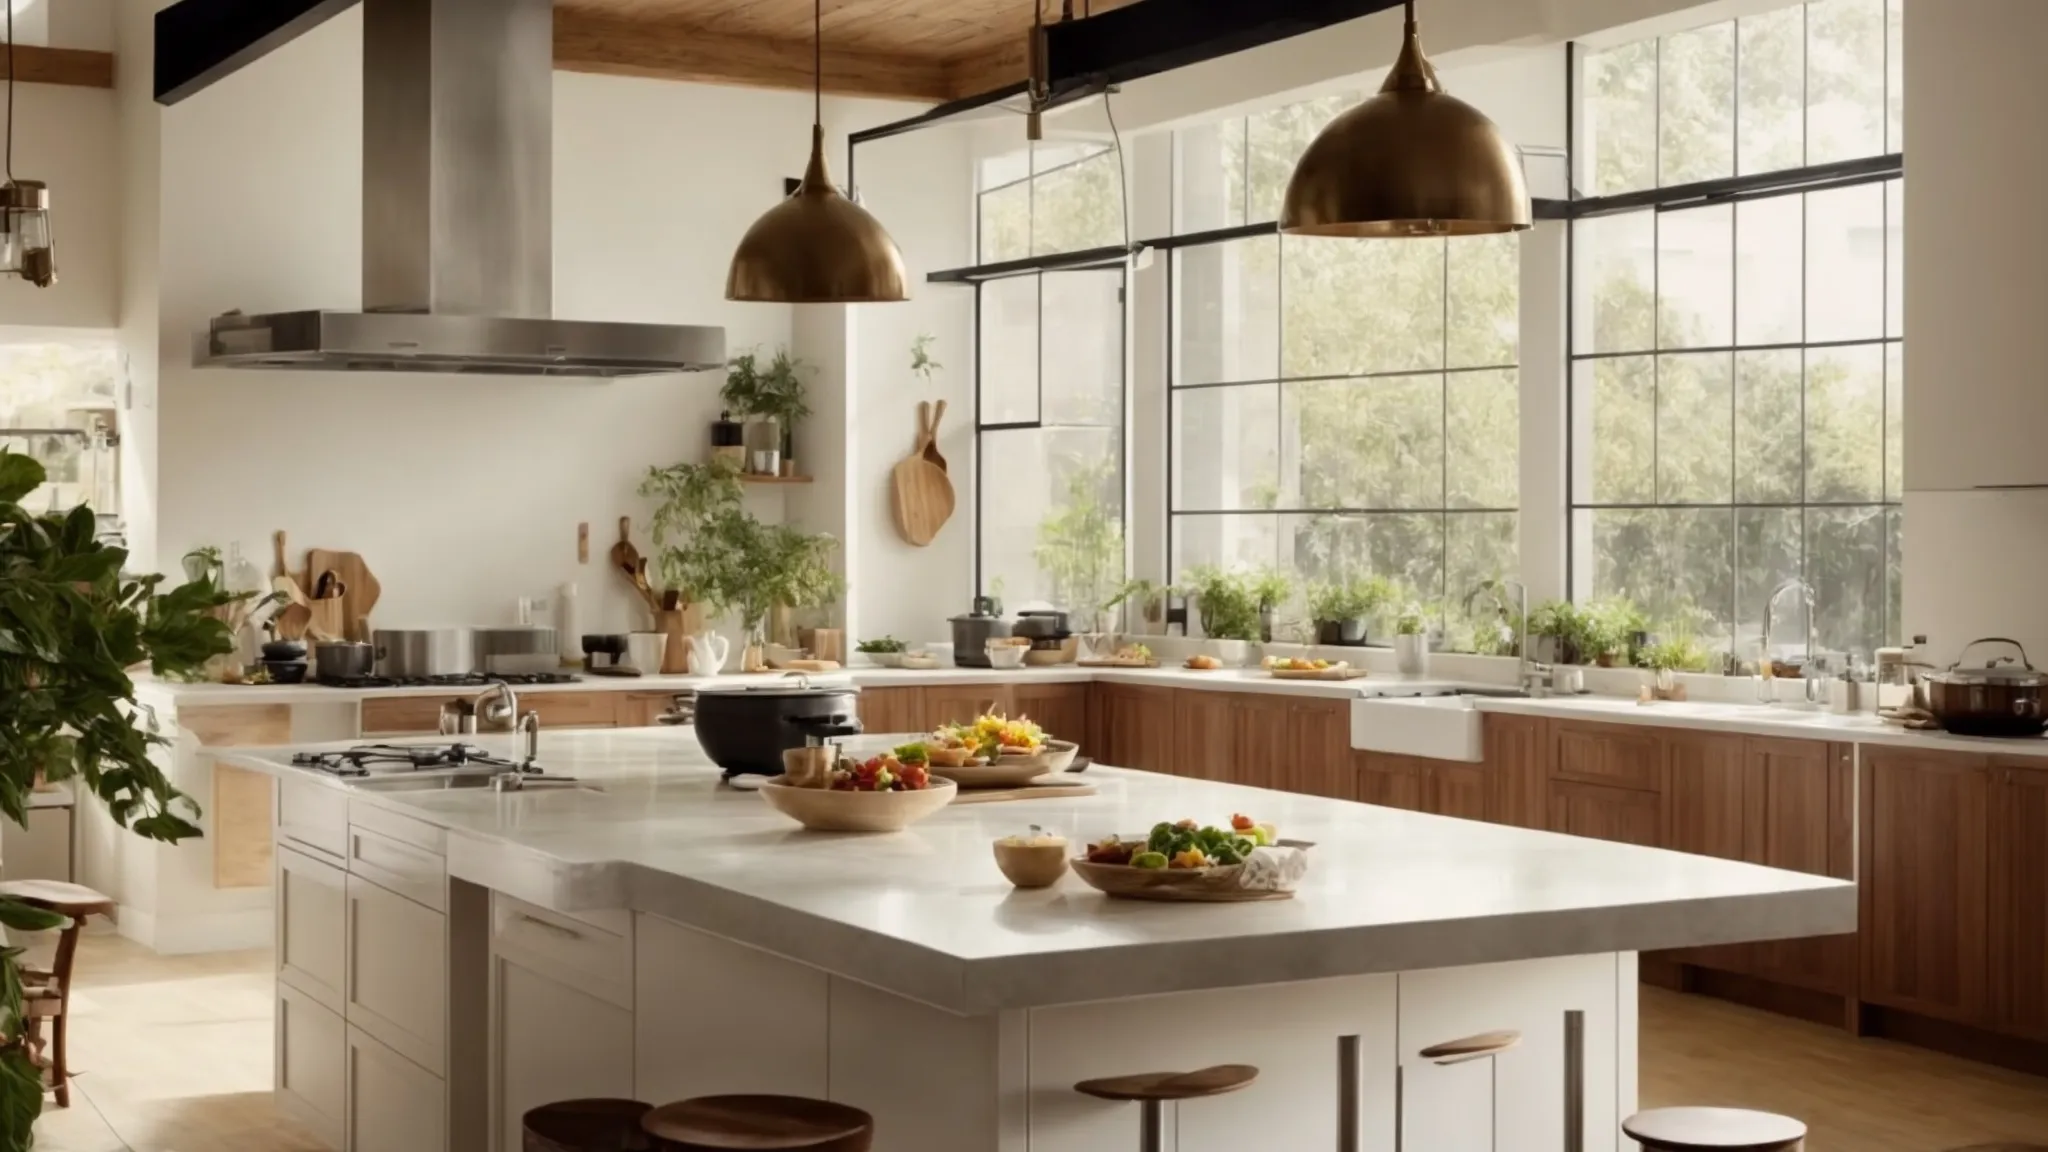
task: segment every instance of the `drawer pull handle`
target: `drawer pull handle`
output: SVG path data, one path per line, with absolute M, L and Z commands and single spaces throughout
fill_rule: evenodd
M 516 914 L 518 919 L 563 937 L 580 941 L 583 937 L 579 932 L 555 923 L 522 912 Z

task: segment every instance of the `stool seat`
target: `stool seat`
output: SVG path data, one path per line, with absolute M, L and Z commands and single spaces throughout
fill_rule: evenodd
M 1992 1142 L 1947 1150 L 1947 1152 L 2048 1152 L 2048 1145 L 2029 1143 L 2005 1142 Z
M 1806 1125 L 1793 1118 L 1759 1111 L 1713 1107 L 1676 1107 L 1638 1112 L 1623 1122 L 1622 1131 L 1645 1148 L 1657 1152 L 1797 1152 L 1807 1133 Z
M 867 1152 L 873 1139 L 873 1116 L 859 1108 L 814 1098 L 775 1095 L 729 1095 L 696 1098 L 659 1106 L 642 1118 L 642 1128 L 657 1140 L 655 1147 L 676 1152 Z
M 1191 1072 L 1156 1072 L 1083 1081 L 1074 1085 L 1074 1091 L 1101 1099 L 1117 1101 L 1175 1101 L 1215 1096 L 1242 1089 L 1258 1077 L 1258 1068 L 1246 1065 L 1218 1065 Z
M 645 1102 L 617 1099 L 578 1099 L 551 1103 L 527 1111 L 522 1118 L 523 1135 L 522 1152 L 651 1152 L 653 1140 L 643 1130 L 641 1120 L 653 1107 Z
M 116 903 L 105 895 L 82 885 L 52 880 L 17 880 L 0 882 L 0 895 L 76 918 L 92 915 L 114 916 Z
M 1440 1065 L 1451 1065 L 1492 1056 L 1518 1045 L 1522 1038 L 1521 1033 L 1513 1030 L 1504 1030 L 1483 1033 L 1422 1048 L 1419 1055 Z

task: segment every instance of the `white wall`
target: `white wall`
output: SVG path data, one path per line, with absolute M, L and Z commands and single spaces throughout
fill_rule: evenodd
M 352 11 L 163 115 L 161 521 L 156 561 L 167 569 L 192 545 L 236 541 L 266 559 L 271 530 L 287 529 L 298 551 L 312 545 L 361 551 L 385 588 L 375 619 L 388 627 L 509 621 L 517 596 L 545 594 L 563 579 L 580 582 L 585 630 L 629 627 L 631 598 L 603 564 L 618 515 L 634 515 L 645 547 L 645 505 L 634 489 L 649 465 L 704 458 L 708 424 L 717 416 L 718 373 L 600 382 L 378 374 L 243 372 L 189 368 L 191 334 L 227 308 L 355 307 L 360 302 L 360 22 Z M 724 302 L 724 276 L 733 244 L 803 163 L 811 104 L 805 95 L 557 73 L 555 315 L 725 326 L 732 351 L 790 341 L 791 308 Z M 592 564 L 577 566 L 574 533 L 583 520 L 592 524 Z M 781 488 L 750 492 L 761 516 L 780 517 Z M 828 473 L 804 499 L 831 503 L 839 485 Z
M 112 329 L 118 322 L 119 203 L 121 179 L 117 141 L 117 98 L 112 90 L 24 83 L 15 85 L 14 171 L 17 178 L 42 180 L 49 185 L 58 279 L 50 288 L 37 288 L 15 277 L 0 277 L 0 327 Z

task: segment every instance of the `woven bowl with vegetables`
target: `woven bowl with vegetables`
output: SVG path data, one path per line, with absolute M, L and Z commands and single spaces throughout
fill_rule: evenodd
M 1203 827 L 1190 820 L 1155 825 L 1149 833 L 1112 836 L 1089 845 L 1085 854 L 1071 861 L 1075 874 L 1110 897 L 1160 901 L 1225 902 L 1290 898 L 1306 867 L 1307 842 L 1280 840 L 1271 825 L 1263 825 L 1235 816 L 1232 828 Z

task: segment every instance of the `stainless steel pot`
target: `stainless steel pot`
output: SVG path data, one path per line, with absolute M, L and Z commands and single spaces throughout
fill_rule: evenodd
M 371 676 L 374 670 L 374 648 L 372 644 L 359 642 L 334 641 L 318 643 L 314 648 L 314 669 L 316 677 L 321 680 L 349 679 Z
M 1010 620 L 1002 614 L 1001 604 L 990 596 L 975 597 L 971 613 L 950 618 L 954 661 L 957 666 L 990 668 L 990 660 L 986 653 L 987 640 L 1009 638 L 1012 626 Z
M 440 628 L 436 629 L 375 629 L 372 634 L 377 676 L 397 678 L 413 678 L 460 675 L 474 671 L 473 639 L 468 628 Z
M 2035 670 L 2018 642 L 2003 638 L 1985 638 L 1969 643 L 1949 670 L 1927 673 L 1923 678 L 1928 709 L 1944 730 L 1959 734 L 1987 736 L 2038 736 L 2048 728 L 2048 675 Z M 1971 648 L 1986 644 L 2008 644 L 2018 652 L 2018 657 L 1996 657 L 1976 668 L 1962 668 L 1961 661 Z
M 472 630 L 473 672 L 502 675 L 554 672 L 560 665 L 557 630 L 547 626 L 505 626 L 501 627 L 480 627 Z

